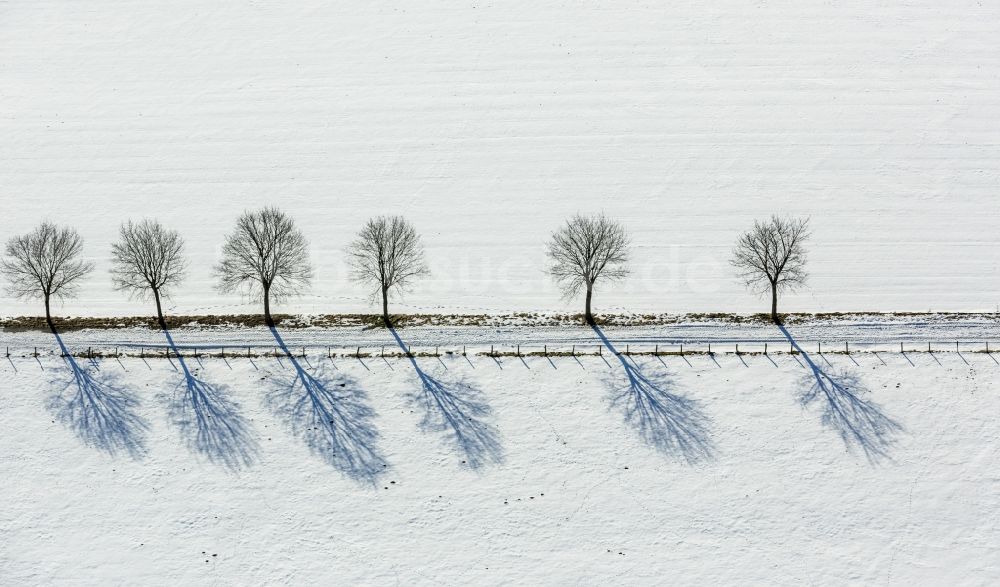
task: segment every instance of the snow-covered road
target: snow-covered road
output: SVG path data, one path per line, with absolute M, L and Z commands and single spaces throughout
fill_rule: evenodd
M 986 318 L 974 319 L 874 319 L 808 321 L 788 327 L 789 335 L 813 349 L 820 343 L 829 344 L 828 350 L 843 350 L 845 342 L 857 349 L 898 350 L 901 342 L 907 350 L 927 350 L 927 342 L 933 350 L 954 351 L 957 341 L 963 351 L 984 350 L 989 342 L 992 350 L 1000 350 L 1000 320 Z M 547 345 L 553 350 L 562 350 L 571 345 L 582 345 L 581 352 L 594 351 L 600 342 L 596 331 L 586 326 L 419 326 L 398 329 L 399 337 L 416 350 L 426 351 L 432 347 L 451 350 L 464 346 L 479 353 L 492 346 L 507 353 L 521 344 L 522 352 L 535 352 Z M 787 346 L 787 336 L 773 325 L 760 323 L 699 322 L 652 326 L 601 327 L 602 332 L 615 344 L 632 345 L 634 350 L 649 352 L 659 345 L 673 346 L 684 344 L 690 351 L 703 350 L 711 342 L 715 351 L 733 351 L 737 342 L 747 352 L 760 351 L 767 342 L 770 350 L 779 352 Z M 397 346 L 390 333 L 383 328 L 335 327 L 331 328 L 278 328 L 288 345 L 297 349 L 305 347 L 319 353 L 329 347 L 338 351 L 362 349 L 366 353 L 384 347 L 391 351 Z M 184 349 L 217 350 L 221 348 L 268 350 L 276 345 L 269 329 L 261 328 L 179 328 L 173 332 L 177 346 Z M 113 346 L 133 352 L 138 347 L 163 347 L 166 343 L 161 331 L 145 328 L 91 329 L 66 332 L 62 338 L 75 353 L 89 347 L 106 352 Z M 55 350 L 55 341 L 49 332 L 0 332 L 0 346 L 7 346 L 21 353 L 34 348 Z

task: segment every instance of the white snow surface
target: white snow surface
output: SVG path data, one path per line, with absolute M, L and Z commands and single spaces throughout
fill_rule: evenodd
M 47 219 L 77 227 L 98 270 L 55 313 L 71 316 L 149 315 L 152 307 L 111 290 L 109 248 L 121 221 L 153 216 L 186 236 L 191 271 L 165 307 L 172 316 L 260 312 L 258 304 L 214 291 L 212 272 L 225 234 L 242 210 L 275 204 L 293 216 L 309 239 L 316 276 L 311 292 L 275 308 L 294 315 L 371 311 L 367 290 L 349 281 L 343 251 L 367 217 L 404 213 L 423 234 L 432 273 L 391 309 L 396 312 L 483 313 L 580 311 L 580 300 L 562 300 L 545 273 L 544 241 L 570 214 L 605 212 L 625 223 L 633 235 L 633 274 L 622 284 L 598 284 L 597 312 L 758 312 L 767 308 L 735 279 L 727 258 L 739 232 L 769 213 L 811 216 L 810 285 L 782 298 L 782 311 L 1000 312 L 1000 4 L 974 1 L 848 2 L 528 2 L 108 1 L 0 0 L 0 242 Z M 809 322 L 788 328 L 807 354 L 733 354 L 789 341 L 774 326 L 699 323 L 605 329 L 606 341 L 589 328 L 421 327 L 399 329 L 399 343 L 383 328 L 283 329 L 284 343 L 307 357 L 193 357 L 193 348 L 278 345 L 266 328 L 179 328 L 172 334 L 187 358 L 65 358 L 48 332 L 3 332 L 12 355 L 0 357 L 0 585 L 512 584 L 1000 585 L 999 355 L 978 352 L 998 335 L 995 319 L 870 318 Z M 70 351 L 165 344 L 155 329 L 67 331 L 62 338 Z M 322 348 L 399 346 L 470 348 L 469 356 L 328 358 Z M 490 344 L 504 345 L 604 345 L 603 356 L 483 356 Z M 610 347 L 709 343 L 718 354 L 618 357 Z M 41 304 L 0 297 L 0 316 L 39 315 Z M 813 352 L 847 342 L 864 347 L 851 355 Z M 901 343 L 936 352 L 892 352 Z
M 298 361 L 303 373 L 316 378 L 341 409 L 314 420 L 286 408 L 308 397 L 290 358 L 190 358 L 185 363 L 206 391 L 195 411 L 178 359 L 77 360 L 84 374 L 75 384 L 70 364 L 56 356 L 14 357 L 0 361 L 0 427 L 5 431 L 0 463 L 1 582 L 6 585 L 123 584 L 165 585 L 336 584 L 771 584 L 991 585 L 1000 581 L 998 402 L 1000 363 L 985 353 L 810 355 L 617 357 L 605 351 L 605 357 L 481 357 L 330 359 L 314 355 Z M 808 361 L 850 391 L 888 425 L 887 435 L 862 434 L 875 450 L 871 462 L 858 442 L 846 443 L 828 408 L 862 405 L 808 396 L 816 381 Z M 334 445 L 323 445 L 325 422 L 346 433 Z M 81 396 L 77 383 L 97 384 Z
M 317 278 L 310 294 L 280 308 L 297 314 L 369 310 L 366 289 L 348 281 L 343 249 L 368 216 L 404 213 L 424 235 L 433 276 L 419 283 L 396 311 L 491 312 L 579 309 L 579 301 L 563 302 L 546 276 L 543 241 L 569 214 L 604 212 L 625 222 L 634 236 L 633 275 L 624 285 L 600 285 L 595 304 L 600 311 L 760 311 L 765 305 L 735 280 L 726 259 L 739 232 L 770 212 L 812 216 L 811 285 L 783 301 L 787 311 L 994 311 L 1000 301 L 1000 207 L 996 205 L 1000 163 L 1000 3 L 926 0 L 875 5 L 868 1 L 690 2 L 411 2 L 149 2 L 17 0 L 0 3 L 0 240 L 25 231 L 45 219 L 77 226 L 98 269 L 60 312 L 69 315 L 121 315 L 145 313 L 110 287 L 108 252 L 120 221 L 151 216 L 184 233 L 192 266 L 185 286 L 175 292 L 169 311 L 182 314 L 253 312 L 257 306 L 214 292 L 211 271 L 225 234 L 240 211 L 271 204 L 292 214 L 310 239 Z M 0 297 L 0 315 L 39 314 L 40 306 Z

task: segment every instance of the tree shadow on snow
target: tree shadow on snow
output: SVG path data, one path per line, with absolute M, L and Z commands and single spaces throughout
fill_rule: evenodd
M 178 390 L 170 400 L 169 409 L 172 420 L 179 426 L 189 449 L 208 458 L 212 462 L 234 470 L 244 469 L 254 464 L 258 458 L 259 446 L 256 435 L 240 411 L 240 405 L 228 398 L 226 388 L 208 383 L 196 377 L 190 370 L 168 331 L 164 329 L 166 339 L 183 373 L 184 380 Z
M 821 401 L 822 423 L 836 430 L 849 450 L 860 449 L 871 464 L 890 458 L 889 450 L 895 442 L 897 434 L 903 431 L 902 426 L 883 412 L 877 404 L 859 396 L 869 391 L 863 385 L 859 376 L 846 370 L 832 375 L 817 365 L 795 340 L 783 325 L 778 326 L 792 346 L 803 358 L 809 371 L 802 379 L 799 401 L 805 407 Z
M 450 438 L 465 457 L 463 464 L 477 471 L 487 464 L 501 464 L 504 459 L 502 445 L 496 427 L 487 421 L 494 414 L 480 389 L 465 381 L 446 383 L 426 373 L 418 364 L 394 329 L 390 327 L 391 333 L 416 372 L 421 384 L 420 391 L 411 396 L 412 401 L 422 407 L 424 411 L 420 426 L 424 431 L 443 432 Z
M 703 411 L 699 402 L 667 391 L 674 385 L 668 374 L 646 375 L 637 364 L 620 354 L 596 324 L 593 329 L 603 344 L 620 361 L 627 378 L 625 382 L 613 377 L 607 380 L 612 394 L 612 405 L 621 406 L 627 422 L 636 427 L 643 440 L 670 458 L 683 458 L 690 465 L 713 458 L 715 451 L 710 435 L 710 421 Z
M 380 475 L 388 469 L 388 465 L 378 446 L 379 434 L 374 424 L 376 413 L 368 404 L 367 395 L 354 379 L 339 373 L 329 373 L 325 364 L 320 366 L 314 375 L 305 370 L 289 350 L 275 328 L 270 327 L 272 334 L 294 370 L 293 378 L 273 390 L 268 397 L 269 405 L 284 419 L 314 453 L 350 478 L 362 482 L 374 484 Z
M 49 400 L 49 408 L 59 421 L 71 429 L 85 444 L 114 456 L 124 454 L 136 460 L 146 456 L 146 437 L 149 427 L 146 421 L 136 411 L 139 405 L 138 398 L 119 383 L 117 375 L 97 369 L 93 372 L 79 365 L 67 348 L 58 333 L 54 333 L 63 357 L 70 369 L 72 377 L 68 382 L 57 378 L 53 383 L 60 388 Z

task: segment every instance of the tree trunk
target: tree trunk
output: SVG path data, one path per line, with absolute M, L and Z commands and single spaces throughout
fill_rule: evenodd
M 270 312 L 269 286 L 264 286 L 263 289 L 264 311 L 266 325 L 270 328 L 274 328 L 275 324 Z
M 778 299 L 777 290 L 777 286 L 774 282 L 771 285 L 772 300 L 771 311 L 771 317 L 772 321 L 776 324 L 780 324 L 781 322 L 778 316 L 777 311 L 777 303 Z
M 160 295 L 157 288 L 152 288 L 153 293 L 156 305 L 157 315 L 158 322 L 162 330 L 166 331 L 167 327 L 162 311 L 161 300 Z
M 595 323 L 592 313 L 591 309 L 592 297 L 592 286 L 588 285 L 586 293 L 585 318 L 587 324 L 592 326 L 596 324 Z
M 387 300 L 388 288 L 382 286 L 382 296 L 383 318 L 385 326 L 388 328 L 392 327 L 388 311 L 388 302 Z
M 45 293 L 44 300 L 46 322 L 52 334 L 57 335 L 57 332 L 53 321 L 51 317 L 50 308 L 50 295 Z

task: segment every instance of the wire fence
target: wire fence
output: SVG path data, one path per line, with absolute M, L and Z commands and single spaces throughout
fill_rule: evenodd
M 189 345 L 172 347 L 165 345 L 96 345 L 68 349 L 73 357 L 94 359 L 130 357 L 145 358 L 168 358 L 178 356 L 200 358 L 248 358 L 281 357 L 291 354 L 297 357 L 324 356 L 330 358 L 485 356 L 499 357 L 558 356 L 600 356 L 613 354 L 631 356 L 670 356 L 726 354 L 745 355 L 772 355 L 810 353 L 827 354 L 882 353 L 979 353 L 992 354 L 998 350 L 998 345 L 989 341 L 840 342 L 806 341 L 796 340 L 795 344 L 769 341 L 714 341 L 665 344 L 655 343 L 619 343 L 612 341 L 614 352 L 601 343 L 551 345 L 532 343 L 528 344 L 423 346 L 371 345 L 352 346 L 312 344 L 297 346 L 286 351 L 277 346 L 259 345 Z M 64 352 L 54 347 L 9 347 L 4 347 L 6 358 L 21 357 L 64 356 Z

